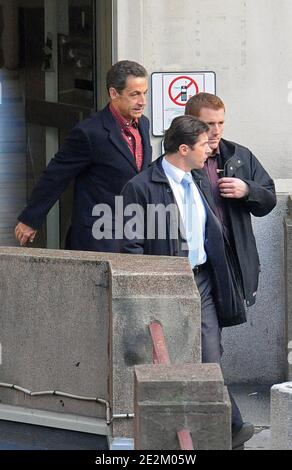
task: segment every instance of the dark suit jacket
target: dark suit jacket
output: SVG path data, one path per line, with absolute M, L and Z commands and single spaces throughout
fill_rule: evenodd
M 147 206 L 161 204 L 165 207 L 176 204 L 176 202 L 167 178 L 162 167 L 160 158 L 154 162 L 152 166 L 128 182 L 122 192 L 124 199 L 124 206 L 135 203 L 143 209 L 137 219 L 144 217 L 144 223 L 141 225 L 142 229 L 134 239 L 127 238 L 126 231 L 124 238 L 121 242 L 121 253 L 175 256 L 188 256 L 188 251 L 185 247 L 186 243 L 183 233 L 179 229 L 176 238 L 171 235 L 169 214 L 167 211 L 166 226 L 166 235 L 163 239 L 159 237 L 158 224 L 162 222 L 156 217 L 151 231 L 155 236 L 149 237 L 149 217 L 147 218 Z M 205 240 L 205 248 L 214 284 L 214 299 L 216 303 L 219 323 L 222 327 L 235 325 L 246 321 L 244 302 L 241 286 L 233 269 L 232 262 L 221 224 L 211 209 L 200 188 L 200 181 L 195 179 L 206 209 L 207 217 Z M 130 217 L 125 217 L 125 224 L 129 221 Z M 194 178 L 199 178 L 195 173 Z
M 49 164 L 40 180 L 34 189 L 28 205 L 18 218 L 22 222 L 36 229 L 40 228 L 47 214 L 72 179 L 75 179 L 72 221 L 69 244 L 69 248 L 79 250 L 118 252 L 118 245 L 116 240 L 96 240 L 92 234 L 92 227 L 96 217 L 92 216 L 93 207 L 97 204 L 108 204 L 112 209 L 114 215 L 115 196 L 119 195 L 124 185 L 138 173 L 135 160 L 122 136 L 116 121 L 107 107 L 80 123 L 73 129 L 58 152 Z M 149 166 L 152 156 L 149 133 L 149 120 L 143 115 L 139 121 L 139 128 L 142 138 L 144 154 L 143 169 Z

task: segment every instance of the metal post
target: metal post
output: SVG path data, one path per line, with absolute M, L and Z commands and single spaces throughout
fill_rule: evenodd
M 177 433 L 181 450 L 194 450 L 191 434 L 189 430 L 185 429 L 183 429 Z
M 153 344 L 153 364 L 159 364 L 170 365 L 170 360 L 165 340 L 162 325 L 158 321 L 154 321 L 150 323 L 149 327 Z

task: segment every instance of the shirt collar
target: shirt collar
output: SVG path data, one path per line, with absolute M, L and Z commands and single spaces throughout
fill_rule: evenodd
M 170 177 L 176 182 L 180 185 L 182 181 L 186 173 L 186 172 L 172 164 L 164 157 L 163 157 L 162 161 L 162 165 L 166 175 Z M 189 173 L 190 175 L 192 174 L 190 173 Z
M 126 129 L 132 126 L 134 127 L 138 127 L 138 119 L 132 119 L 131 121 L 127 119 L 118 112 L 115 108 L 111 102 L 110 101 L 109 108 L 112 114 L 119 124 L 123 129 Z
M 220 157 L 221 154 L 219 144 L 216 150 L 215 154 L 210 155 L 208 158 L 209 159 L 213 159 L 211 158 L 218 159 L 216 158 Z

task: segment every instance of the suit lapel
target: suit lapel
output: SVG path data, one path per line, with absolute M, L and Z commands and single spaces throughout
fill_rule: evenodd
M 214 213 L 216 213 L 214 200 L 212 195 L 211 188 L 208 177 L 205 171 L 203 170 L 197 170 L 192 172 L 194 178 L 201 191 L 202 194 L 203 192 L 204 198 L 208 203 Z
M 210 188 L 208 177 L 204 171 L 200 170 L 196 170 L 191 172 L 194 179 L 203 201 L 207 214 L 207 227 L 210 223 L 211 218 L 222 234 L 222 225 L 220 221 L 216 215 L 216 211 L 214 209 L 215 205 Z
M 129 148 L 127 144 L 122 136 L 119 128 L 116 121 L 109 110 L 107 106 L 103 111 L 102 115 L 104 127 L 108 130 L 109 134 L 109 138 L 112 143 L 127 160 L 136 171 L 138 174 L 138 171 L 134 157 Z
M 147 168 L 151 162 L 149 161 L 150 147 L 149 141 L 148 128 L 146 131 L 145 124 L 144 126 L 142 120 L 140 120 L 139 123 L 139 130 L 141 135 L 143 148 L 143 162 L 141 170 L 143 170 Z

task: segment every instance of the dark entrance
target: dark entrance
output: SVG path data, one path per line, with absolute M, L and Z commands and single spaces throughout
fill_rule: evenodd
M 106 101 L 104 82 L 105 74 L 111 63 L 111 2 L 107 0 L 14 0 L 6 2 L 0 1 L 0 36 L 2 32 L 2 46 L 0 50 L 0 75 L 2 100 L 0 107 L 0 244 L 14 245 L 13 230 L 17 216 L 25 204 L 35 183 L 71 128 L 94 111 L 101 108 Z M 47 223 L 39 233 L 34 245 L 51 248 L 63 247 L 71 213 L 72 187 L 69 187 L 47 217 Z

